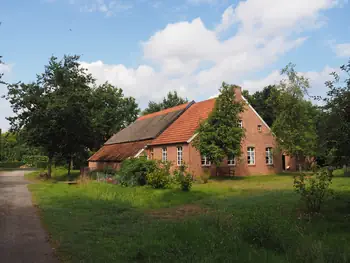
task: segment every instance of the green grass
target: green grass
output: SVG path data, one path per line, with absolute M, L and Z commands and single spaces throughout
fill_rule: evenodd
M 332 186 L 336 193 L 334 199 L 326 202 L 321 214 L 311 219 L 303 216 L 299 199 L 292 189 L 293 177 L 285 174 L 278 176 L 268 176 L 237 178 L 230 180 L 212 180 L 207 184 L 194 184 L 191 192 L 183 192 L 178 189 L 155 190 L 147 187 L 126 188 L 119 186 L 94 182 L 77 185 L 68 185 L 49 182 L 39 182 L 29 185 L 35 202 L 39 206 L 44 224 L 49 232 L 60 259 L 64 262 L 328 262 L 350 262 L 350 204 L 350 178 L 335 177 Z M 65 178 L 63 169 L 55 175 L 59 178 Z M 30 178 L 36 177 L 32 174 Z

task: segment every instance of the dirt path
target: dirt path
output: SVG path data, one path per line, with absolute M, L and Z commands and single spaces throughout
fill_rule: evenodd
M 31 195 L 27 188 L 27 183 L 23 177 L 24 173 L 23 171 L 0 172 L 0 262 L 5 263 L 57 263 L 58 261 L 53 255 L 53 251 L 48 242 L 47 236 L 41 225 L 40 220 L 32 204 Z

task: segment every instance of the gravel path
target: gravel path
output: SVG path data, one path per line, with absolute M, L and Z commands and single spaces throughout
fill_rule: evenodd
M 59 261 L 53 256 L 53 250 L 48 242 L 47 236 L 41 225 L 40 220 L 32 203 L 31 199 L 31 195 L 27 188 L 28 183 L 24 178 L 24 171 L 1 172 L 0 170 L 0 263 L 56 263 Z

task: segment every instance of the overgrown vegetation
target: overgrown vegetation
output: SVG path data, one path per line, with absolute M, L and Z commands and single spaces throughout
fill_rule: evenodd
M 166 188 L 171 185 L 172 179 L 170 173 L 170 169 L 171 163 L 167 162 L 161 163 L 163 162 L 158 162 L 156 168 L 151 172 L 147 174 L 147 184 L 156 189 L 162 189 Z
M 332 173 L 324 169 L 317 172 L 316 174 L 307 176 L 303 173 L 294 177 L 294 187 L 297 193 L 300 193 L 301 199 L 304 203 L 306 207 L 308 212 L 320 212 L 322 204 L 331 196 L 332 192 L 329 188 L 332 182 L 332 177 L 333 179 Z
M 335 193 L 334 199 L 325 200 L 320 214 L 312 218 L 299 209 L 299 195 L 293 191 L 293 176 L 284 174 L 279 176 L 248 177 L 231 180 L 212 180 L 207 184 L 193 184 L 192 191 L 185 193 L 174 187 L 160 190 L 147 187 L 128 187 L 92 182 L 75 186 L 45 182 L 29 185 L 36 203 L 41 210 L 43 222 L 50 233 L 51 241 L 55 243 L 59 258 L 64 262 L 80 262 L 84 261 L 97 262 L 228 262 L 266 262 L 270 263 L 293 262 L 311 263 L 328 262 L 347 263 L 350 258 L 350 244 L 348 219 L 350 212 L 348 205 L 350 190 L 348 178 L 335 176 L 331 188 Z M 335 175 L 341 173 L 336 170 Z
M 174 173 L 175 181 L 178 183 L 182 191 L 190 191 L 193 181 L 193 177 L 187 170 L 187 166 L 184 164 L 174 171 Z

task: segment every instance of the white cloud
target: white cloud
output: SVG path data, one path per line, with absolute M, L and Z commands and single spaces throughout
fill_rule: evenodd
M 232 5 L 225 10 L 222 16 L 221 23 L 217 26 L 216 30 L 217 32 L 221 32 L 226 30 L 231 27 L 234 23 L 234 9 Z
M 344 58 L 350 57 L 350 43 L 344 43 L 342 44 L 338 44 L 334 45 L 333 49 L 334 49 L 335 52 L 338 57 L 346 57 Z
M 80 6 L 80 11 L 83 12 L 99 12 L 104 14 L 107 16 L 111 16 L 115 15 L 115 14 L 129 9 L 133 7 L 133 5 L 129 2 L 131 1 L 111 0 L 69 0 L 70 5 L 75 5 Z
M 316 29 L 325 22 L 322 11 L 336 6 L 339 2 L 331 0 L 297 0 L 293 1 L 269 0 L 264 1 L 256 0 L 247 0 L 239 3 L 235 8 L 231 6 L 226 9 L 222 16 L 221 22 L 218 27 L 212 30 L 206 27 L 201 18 L 169 24 L 142 43 L 144 59 L 149 62 L 136 68 L 127 68 L 122 65 L 107 65 L 100 61 L 83 64 L 102 82 L 107 80 L 124 89 L 126 94 L 135 96 L 141 104 L 145 105 L 148 100 L 160 98 L 169 90 L 175 89 L 183 93 L 191 99 L 201 99 L 216 93 L 222 81 L 233 84 L 242 82 L 246 75 L 261 70 L 275 62 L 283 55 L 301 45 L 308 38 L 304 35 L 300 35 L 306 30 Z M 233 26 L 237 27 L 237 32 L 223 41 L 217 35 Z M 273 76 L 269 76 L 265 79 L 266 83 L 273 80 Z M 257 85 L 247 89 L 257 90 Z
M 309 80 L 310 88 L 308 92 L 310 96 L 325 96 L 328 88 L 326 87 L 325 82 L 334 79 L 330 74 L 334 72 L 340 73 L 340 69 L 334 68 L 326 66 L 320 71 L 316 71 L 298 72 Z M 269 85 L 278 84 L 285 77 L 281 76 L 281 75 L 279 70 L 274 70 L 267 76 L 263 78 L 254 80 L 246 80 L 242 81 L 241 85 L 243 89 L 247 90 L 251 93 L 260 90 Z

